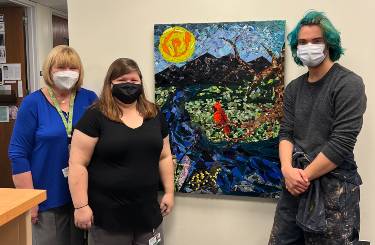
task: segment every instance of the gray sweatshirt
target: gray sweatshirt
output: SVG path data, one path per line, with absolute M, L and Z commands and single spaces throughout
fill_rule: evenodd
M 284 116 L 281 122 L 280 135 L 279 133 L 280 140 L 287 140 L 299 146 L 306 153 L 314 159 L 320 151 L 329 159 L 338 166 L 334 172 L 338 174 L 341 178 L 354 184 L 361 184 L 361 180 L 357 172 L 357 166 L 354 158 L 353 149 L 355 145 L 357 137 L 362 127 L 363 119 L 363 115 L 366 109 L 366 100 L 365 87 L 361 78 L 353 72 L 336 63 L 335 63 L 325 76 L 318 81 L 313 83 L 308 82 L 308 72 L 294 80 L 286 87 L 284 97 Z

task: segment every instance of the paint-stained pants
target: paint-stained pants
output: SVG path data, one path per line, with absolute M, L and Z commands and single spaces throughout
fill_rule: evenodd
M 273 227 L 270 236 L 269 245 L 301 245 L 305 244 L 310 245 L 352 245 L 358 244 L 360 224 L 360 213 L 359 209 L 360 193 L 359 186 L 340 180 L 334 177 L 326 176 L 321 179 L 321 189 L 325 202 L 325 212 L 327 223 L 327 231 L 323 234 L 317 234 L 305 232 L 296 224 L 296 218 L 298 207 L 299 198 L 291 195 L 284 187 L 279 201 L 276 210 Z

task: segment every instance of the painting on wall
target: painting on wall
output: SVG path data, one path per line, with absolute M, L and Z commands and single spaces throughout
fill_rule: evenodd
M 175 164 L 175 189 L 179 192 L 252 196 L 278 198 L 281 188 L 281 174 L 278 156 L 278 135 L 282 113 L 284 82 L 284 73 L 285 21 L 275 20 L 271 21 L 255 21 L 228 23 L 168 24 L 158 24 L 154 26 L 155 100 L 169 125 L 169 136 Z

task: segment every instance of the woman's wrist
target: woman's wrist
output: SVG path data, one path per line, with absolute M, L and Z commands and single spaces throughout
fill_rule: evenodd
M 170 195 L 174 195 L 174 189 L 167 189 L 169 190 L 164 190 L 164 193 Z
M 77 210 L 85 207 L 89 205 L 88 203 L 83 205 L 78 206 L 74 206 L 74 209 Z

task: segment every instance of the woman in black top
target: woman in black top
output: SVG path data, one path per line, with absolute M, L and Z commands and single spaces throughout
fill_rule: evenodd
M 78 227 L 85 229 L 90 229 L 89 238 L 89 244 L 163 244 L 161 227 L 162 217 L 170 213 L 174 203 L 173 164 L 169 141 L 167 125 L 163 117 L 154 104 L 146 100 L 142 84 L 142 75 L 136 63 L 132 59 L 120 58 L 112 63 L 107 73 L 100 99 L 92 108 L 88 110 L 76 126 L 73 136 L 69 165 L 69 185 L 75 209 L 75 222 Z M 165 193 L 159 205 L 157 198 L 159 175 L 163 184 Z

